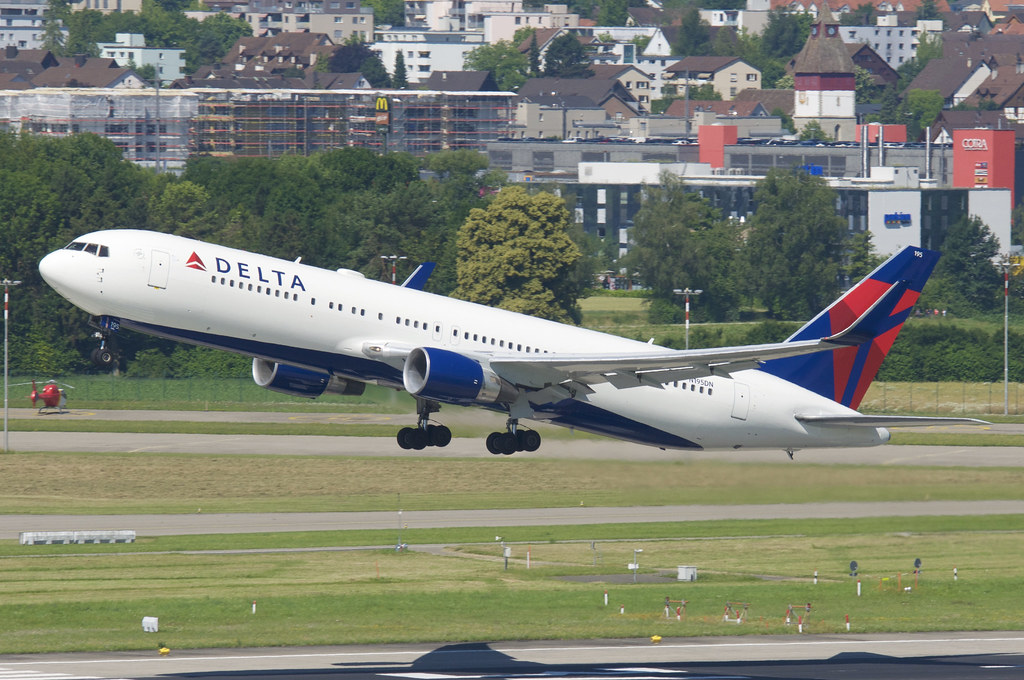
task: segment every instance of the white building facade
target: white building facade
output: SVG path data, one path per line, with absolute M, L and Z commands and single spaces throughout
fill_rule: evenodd
M 145 37 L 141 34 L 118 33 L 114 43 L 99 44 L 100 57 L 114 59 L 120 67 L 129 67 L 138 68 L 152 65 L 162 83 L 168 83 L 184 77 L 185 50 L 172 48 L 153 48 L 145 46 Z

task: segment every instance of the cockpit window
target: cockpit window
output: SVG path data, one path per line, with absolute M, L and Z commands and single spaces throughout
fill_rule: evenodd
M 64 249 L 76 251 L 83 251 L 101 257 L 109 257 L 109 250 L 107 246 L 98 244 L 74 241 L 67 245 Z

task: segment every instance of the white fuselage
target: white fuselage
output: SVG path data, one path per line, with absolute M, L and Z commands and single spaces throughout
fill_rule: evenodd
M 405 348 L 434 347 L 476 356 L 489 354 L 629 353 L 665 351 L 657 346 L 363 278 L 359 273 L 324 269 L 175 236 L 139 230 L 113 230 L 87 234 L 75 241 L 104 246 L 107 251 L 59 250 L 47 256 L 39 266 L 44 277 L 62 296 L 94 316 L 115 318 L 123 326 L 196 344 L 203 344 L 290 365 L 328 371 L 340 377 L 402 388 L 401 360 L 369 357 L 366 346 Z M 666 448 L 734 449 L 743 447 L 792 449 L 880 444 L 889 438 L 882 428 L 819 428 L 796 420 L 795 414 L 850 414 L 851 409 L 755 368 L 727 375 L 676 381 L 657 387 L 642 385 L 620 389 L 607 382 L 593 385 L 593 392 L 536 408 L 532 418 Z

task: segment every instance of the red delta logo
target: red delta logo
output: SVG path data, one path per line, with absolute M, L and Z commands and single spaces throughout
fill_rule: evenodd
M 198 255 L 198 254 L 193 251 L 186 263 L 186 267 L 202 271 L 206 271 L 206 266 Z

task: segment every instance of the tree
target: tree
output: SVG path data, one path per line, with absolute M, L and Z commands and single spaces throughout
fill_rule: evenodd
M 944 101 L 940 92 L 936 90 L 919 90 L 915 89 L 908 92 L 900 108 L 900 117 L 907 125 L 907 140 L 917 140 L 921 135 L 924 128 L 932 124 L 942 110 Z
M 918 20 L 928 20 L 941 19 L 941 15 L 934 0 L 923 0 L 917 9 L 915 18 Z
M 529 50 L 528 60 L 530 77 L 539 77 L 541 73 L 540 58 L 540 54 L 535 29 L 532 34 Z
M 393 73 L 391 79 L 391 84 L 394 89 L 404 89 L 408 87 L 407 72 L 403 54 L 401 50 L 397 50 L 396 53 Z
M 376 54 L 373 54 L 363 62 L 358 69 L 371 85 L 372 87 L 381 88 L 390 86 L 391 80 L 387 71 L 381 60 Z
M 404 0 L 366 0 L 366 4 L 370 5 L 374 11 L 374 23 L 378 25 L 405 26 L 405 5 Z
M 941 247 L 943 254 L 922 294 L 921 304 L 929 308 L 946 309 L 959 316 L 968 316 L 993 310 L 999 305 L 1003 278 L 993 263 L 1000 250 L 998 241 L 981 219 L 973 216 L 963 218 L 949 226 Z
M 583 45 L 574 33 L 564 33 L 550 42 L 545 58 L 544 76 L 560 78 L 588 78 L 594 75 L 590 67 L 590 61 Z
M 777 9 L 769 12 L 768 22 L 762 35 L 762 52 L 766 57 L 781 58 L 789 58 L 796 54 L 802 49 L 808 38 L 813 17 L 807 12 L 797 14 Z
M 458 232 L 458 286 L 453 295 L 458 298 L 563 322 L 581 318 L 576 299 L 582 294 L 584 279 L 574 269 L 583 255 L 570 237 L 572 222 L 565 204 L 556 196 L 543 192 L 532 196 L 520 187 L 510 187 L 501 191 L 486 209 L 474 208 Z
M 336 48 L 328 60 L 330 71 L 336 73 L 352 73 L 359 72 L 365 62 L 374 55 L 372 51 L 367 44 L 357 38 L 346 42 L 341 46 Z
M 47 7 L 43 20 L 43 42 L 42 47 L 57 56 L 64 56 L 65 38 L 62 28 L 62 22 L 68 15 L 70 11 L 66 0 L 48 0 Z
M 628 12 L 628 0 L 603 0 L 598 9 L 597 22 L 598 26 L 625 26 L 629 17 Z
M 859 5 L 852 11 L 841 14 L 839 18 L 842 25 L 861 26 L 866 26 L 875 25 L 876 21 L 875 19 L 876 11 L 874 6 L 870 3 L 864 3 Z
M 651 308 L 652 322 L 680 322 L 685 311 L 679 306 L 682 302 L 672 291 L 682 288 L 702 289 L 701 314 L 716 321 L 737 318 L 739 301 L 736 279 L 736 257 L 740 244 L 738 226 L 730 220 L 723 220 L 717 210 L 695 193 L 687 192 L 681 180 L 664 172 L 658 186 L 645 186 L 645 202 L 635 217 L 631 235 L 633 243 L 624 263 L 632 270 L 637 271 L 654 296 Z
M 492 45 L 482 45 L 468 52 L 464 60 L 464 66 L 465 70 L 486 71 L 493 73 L 499 88 L 506 91 L 515 91 L 524 83 L 528 76 L 529 66 L 528 57 L 519 51 L 513 43 L 508 41 L 501 41 Z
M 823 178 L 814 176 L 799 170 L 785 171 L 773 169 L 757 185 L 754 196 L 757 210 L 747 222 L 746 275 L 750 293 L 766 307 L 769 315 L 776 318 L 807 319 L 822 309 L 837 297 L 839 289 L 840 258 L 846 233 L 846 222 L 835 214 L 836 195 Z
M 803 141 L 832 141 L 830 136 L 822 129 L 818 120 L 811 120 L 800 130 L 799 139 Z
M 691 6 L 683 12 L 676 42 L 672 45 L 673 54 L 682 56 L 701 55 L 707 55 L 711 52 L 710 26 L 700 16 L 698 8 Z
M 872 233 L 868 230 L 850 236 L 849 243 L 849 250 L 845 269 L 849 283 L 854 284 L 870 273 L 886 259 L 878 255 L 872 242 Z

